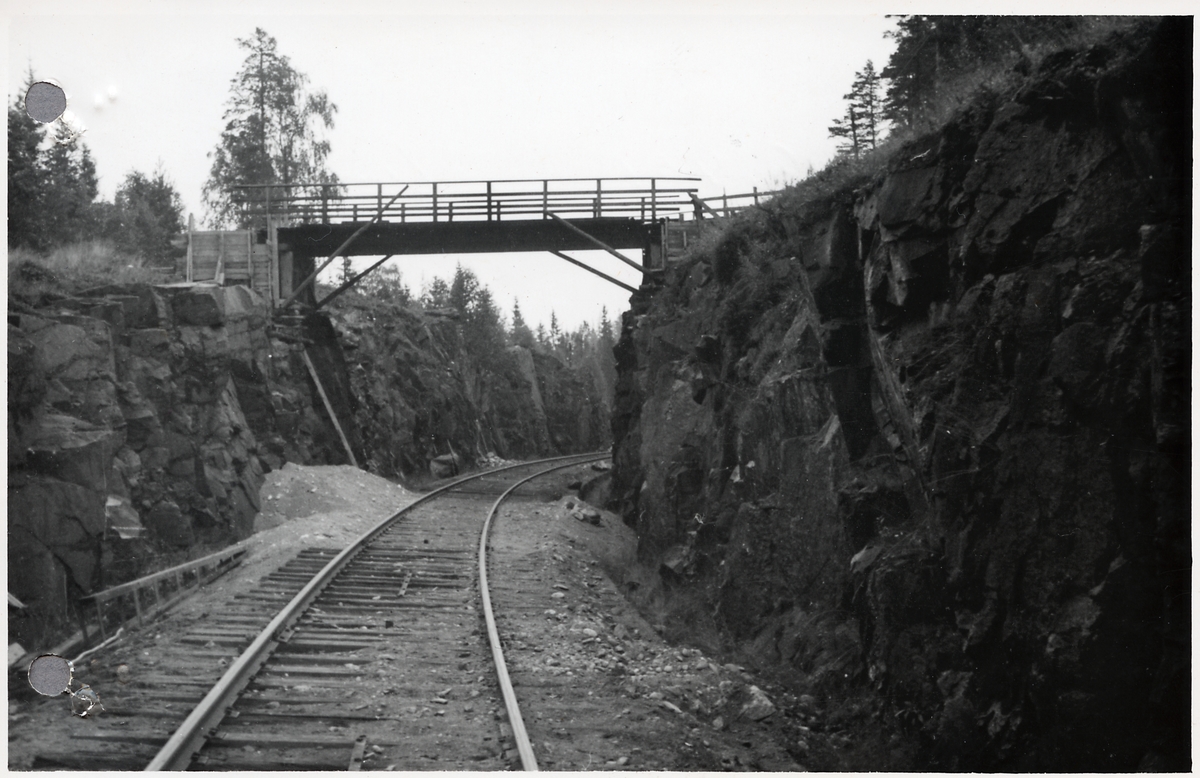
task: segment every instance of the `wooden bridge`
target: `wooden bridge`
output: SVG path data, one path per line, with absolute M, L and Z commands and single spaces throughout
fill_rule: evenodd
M 317 274 L 338 257 L 497 252 L 548 251 L 628 290 L 634 289 L 562 252 L 603 249 L 642 273 L 663 266 L 668 248 L 686 246 L 700 219 L 728 216 L 748 203 L 748 194 L 699 199 L 696 178 L 572 178 L 568 179 L 517 179 L 429 182 L 391 182 L 244 186 L 236 189 L 241 222 L 250 228 L 235 232 L 189 232 L 188 280 L 248 283 L 283 308 L 295 301 L 316 308 L 333 296 L 317 302 L 311 290 Z M 620 252 L 640 248 L 640 263 Z

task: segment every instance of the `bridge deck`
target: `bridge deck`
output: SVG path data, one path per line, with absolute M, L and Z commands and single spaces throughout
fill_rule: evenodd
M 357 256 L 509 252 L 594 250 L 596 246 L 552 219 L 551 220 L 473 221 L 400 223 L 382 222 L 371 226 L 339 254 Z M 363 224 L 359 223 L 305 224 L 278 228 L 279 249 L 310 257 L 329 256 Z M 572 224 L 616 249 L 643 249 L 661 242 L 659 225 L 628 218 L 570 219 Z

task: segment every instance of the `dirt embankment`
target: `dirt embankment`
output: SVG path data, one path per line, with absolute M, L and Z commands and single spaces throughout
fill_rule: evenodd
M 813 694 L 866 699 L 861 729 L 883 727 L 919 744 L 915 765 L 949 770 L 1080 770 L 1187 769 L 1188 749 L 1190 194 L 1190 22 L 1167 19 L 1090 48 L 1051 56 L 1013 92 L 982 98 L 936 134 L 911 142 L 871 179 L 856 180 L 831 196 L 806 201 L 799 190 L 781 195 L 666 271 L 659 287 L 636 294 L 617 349 L 620 375 L 614 412 L 614 504 L 638 534 L 640 556 L 697 593 L 700 613 L 760 666 L 782 668 Z

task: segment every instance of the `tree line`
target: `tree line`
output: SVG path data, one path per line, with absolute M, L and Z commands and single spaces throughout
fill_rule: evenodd
M 182 199 L 161 164 L 151 173 L 131 169 L 118 187 L 111 202 L 99 200 L 95 160 L 86 144 L 61 121 L 43 124 L 30 117 L 24 107 L 24 94 L 37 79 L 31 69 L 25 88 L 8 109 L 8 166 L 9 248 L 23 247 L 44 253 L 64 245 L 91 240 L 111 241 L 122 254 L 165 265 L 183 251 L 171 243 L 185 228 Z M 273 195 L 300 183 L 337 184 L 337 178 L 325 165 L 331 147 L 323 132 L 332 128 L 336 107 L 323 91 L 309 92 L 307 77 L 294 69 L 287 57 L 279 53 L 275 39 L 258 27 L 251 37 L 237 40 L 246 57 L 232 80 L 223 118 L 226 122 L 216 147 L 208 156 L 213 161 L 203 192 L 207 223 L 215 229 L 251 227 L 253 204 Z
M 855 75 L 849 92 L 844 95 L 846 111 L 829 126 L 830 137 L 839 138 L 838 156 L 856 158 L 878 146 L 889 130 L 913 128 L 925 117 L 935 113 L 956 83 L 982 73 L 1027 62 L 1038 46 L 1065 42 L 1095 20 L 1088 17 L 1056 16 L 981 16 L 897 15 L 897 28 L 884 34 L 897 44 L 881 72 L 870 59 Z
M 154 263 L 168 262 L 178 251 L 170 241 L 184 229 L 181 197 L 160 164 L 151 174 L 131 169 L 117 188 L 112 202 L 97 200 L 98 186 L 95 163 L 86 144 L 61 121 L 46 126 L 30 117 L 24 107 L 24 92 L 37 80 L 30 71 L 25 89 L 8 109 L 8 247 L 22 247 L 45 253 L 57 247 L 88 240 L 109 240 L 126 255 Z
M 496 303 L 491 292 L 472 271 L 459 265 L 450 281 L 436 277 L 418 296 L 405 284 L 400 271 L 392 265 L 375 271 L 359 282 L 355 293 L 369 299 L 426 310 L 435 309 L 452 311 L 457 316 L 463 336 L 464 349 L 484 363 L 508 346 L 519 346 L 553 356 L 570 368 L 581 368 L 597 363 L 608 378 L 615 380 L 615 364 L 611 353 L 616 341 L 615 327 L 604 306 L 597 327 L 585 321 L 572 331 L 561 327 L 555 312 L 551 311 L 549 326 L 539 323 L 532 329 L 526 321 L 518 301 L 514 298 L 510 316 L 506 317 Z

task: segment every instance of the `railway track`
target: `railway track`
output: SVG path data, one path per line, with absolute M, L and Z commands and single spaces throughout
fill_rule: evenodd
M 364 769 L 537 769 L 507 674 L 487 592 L 487 525 L 506 495 L 540 474 L 605 458 L 594 454 L 525 463 L 465 477 L 427 495 L 383 521 L 344 549 L 308 548 L 190 628 L 170 646 L 157 646 L 164 658 L 153 671 L 123 679 L 119 665 L 104 701 L 107 716 L 121 724 L 76 733 L 60 753 L 42 753 L 33 763 L 35 769 L 309 770 Z

